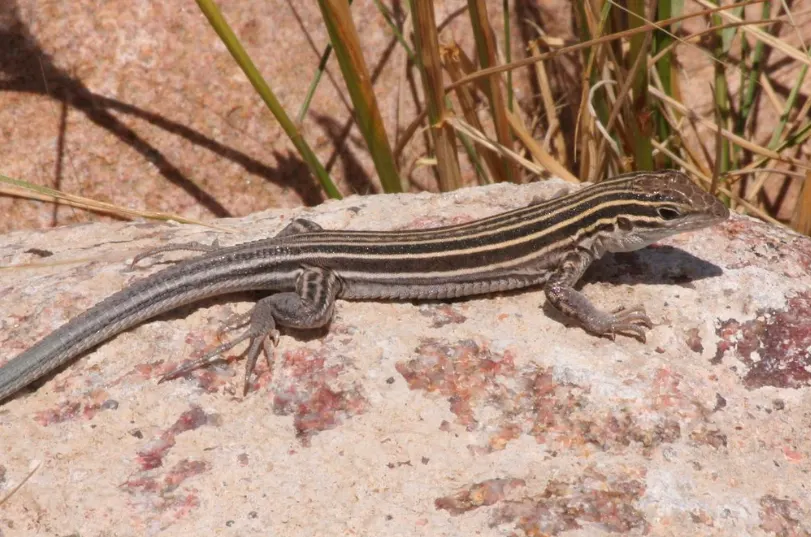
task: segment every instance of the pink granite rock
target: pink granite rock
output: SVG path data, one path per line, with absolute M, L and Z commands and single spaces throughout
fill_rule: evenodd
M 588 335 L 546 307 L 540 289 L 448 303 L 340 302 L 330 328 L 313 334 L 284 333 L 271 372 L 261 362 L 249 396 L 241 398 L 242 362 L 235 359 L 159 385 L 161 374 L 219 342 L 218 326 L 232 314 L 248 309 L 250 297 L 222 298 L 168 315 L 123 334 L 69 365 L 34 391 L 0 406 L 0 499 L 40 466 L 0 508 L 0 535 L 380 535 L 806 535 L 811 531 L 809 413 L 811 406 L 811 239 L 740 216 L 721 226 L 672 238 L 645 250 L 604 259 L 588 272 L 583 291 L 603 308 L 642 302 L 656 324 L 645 344 L 624 337 L 614 342 Z M 311 209 L 277 210 L 215 223 L 237 231 L 233 236 L 198 227 L 148 223 L 97 224 L 39 232 L 16 232 L 0 238 L 0 364 L 69 318 L 140 277 L 163 267 L 161 260 L 130 271 L 127 261 L 137 252 L 160 244 L 219 239 L 227 245 L 274 234 L 293 217 L 305 216 L 330 229 L 407 229 L 461 222 L 520 206 L 569 186 L 555 181 L 524 186 L 498 185 L 437 195 L 355 197 Z

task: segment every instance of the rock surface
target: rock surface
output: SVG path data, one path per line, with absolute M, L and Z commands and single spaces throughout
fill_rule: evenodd
M 250 297 L 222 298 L 160 318 L 121 335 L 69 365 L 38 388 L 0 406 L 0 503 L 0 535 L 316 535 L 521 535 L 810 535 L 811 519 L 809 496 L 811 401 L 811 240 L 747 218 L 735 217 L 721 226 L 672 238 L 647 249 L 604 259 L 588 272 L 583 291 L 603 308 L 643 303 L 656 325 L 645 344 L 624 337 L 615 341 L 590 336 L 548 308 L 539 289 L 448 303 L 340 302 L 330 329 L 314 334 L 284 333 L 271 372 L 261 362 L 249 396 L 240 397 L 243 362 L 232 360 L 159 385 L 159 375 L 220 341 L 216 328 L 233 313 L 248 310 Z M 0 236 L 0 364 L 70 318 L 143 275 L 166 266 L 161 259 L 131 271 L 127 262 L 137 252 L 162 244 L 195 241 L 230 244 L 273 235 L 293 217 L 306 216 L 331 229 L 406 229 L 462 222 L 510 209 L 570 187 L 555 181 L 524 186 L 498 185 L 438 195 L 355 197 L 309 209 L 277 210 L 215 223 L 239 232 L 231 236 L 198 227 L 148 223 L 96 224 Z

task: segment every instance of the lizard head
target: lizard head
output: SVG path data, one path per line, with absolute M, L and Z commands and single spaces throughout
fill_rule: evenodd
M 636 250 L 663 238 L 682 232 L 691 231 L 717 224 L 729 218 L 729 209 L 715 197 L 695 184 L 688 176 L 678 171 L 666 170 L 655 172 L 630 174 L 601 183 L 607 189 L 611 183 L 617 200 L 613 233 L 604 240 L 605 249 L 612 252 Z

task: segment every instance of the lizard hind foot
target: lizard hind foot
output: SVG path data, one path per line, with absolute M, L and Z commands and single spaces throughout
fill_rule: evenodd
M 249 324 L 244 320 L 250 316 L 250 326 L 243 332 L 235 338 L 216 347 L 197 359 L 181 366 L 167 373 L 160 378 L 159 383 L 179 377 L 199 368 L 207 366 L 223 358 L 221 355 L 244 341 L 249 339 L 249 345 L 245 353 L 246 359 L 246 366 L 244 376 L 243 395 L 247 395 L 250 385 L 250 378 L 254 370 L 260 352 L 264 351 L 266 361 L 269 372 L 272 368 L 272 360 L 274 347 L 278 345 L 280 333 L 275 327 L 275 322 L 272 315 L 263 308 L 261 301 L 250 313 L 237 316 L 225 324 L 220 333 Z

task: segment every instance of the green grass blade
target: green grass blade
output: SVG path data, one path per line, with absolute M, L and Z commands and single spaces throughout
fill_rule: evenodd
M 386 21 L 393 34 L 405 51 L 409 59 L 413 61 L 415 60 L 415 55 L 404 36 L 403 36 L 394 20 L 393 16 L 389 9 L 385 6 L 383 4 L 381 0 L 373 0 L 376 6 Z
M 339 200 L 342 196 L 317 158 L 279 102 L 266 82 L 244 49 L 213 0 L 196 0 L 198 5 L 233 57 L 253 86 L 270 110 L 294 145 L 314 176 L 318 179 L 328 196 Z
M 662 56 L 660 60 L 656 62 L 656 69 L 661 81 L 662 89 L 667 95 L 681 100 L 680 95 L 678 74 L 673 61 L 673 52 L 671 50 Z M 683 0 L 662 0 L 658 5 L 657 20 L 667 19 L 683 14 Z M 674 134 L 660 107 L 656 106 L 654 117 L 658 139 L 663 141 L 668 139 Z M 661 51 L 669 48 L 674 41 L 673 33 L 656 30 L 653 35 L 653 55 L 657 54 Z M 660 158 L 655 159 L 658 168 L 672 168 L 674 163 L 663 153 Z
M 757 40 L 752 53 L 752 61 L 750 69 L 741 93 L 743 97 L 740 112 L 741 121 L 745 124 L 753 107 L 758 88 L 758 81 L 762 73 L 765 66 L 765 57 L 766 45 L 762 40 Z M 761 18 L 764 20 L 769 18 L 771 10 L 771 3 L 767 1 L 762 5 Z M 744 135 L 742 124 L 739 134 Z M 768 31 L 768 28 L 763 30 Z
M 347 0 L 319 0 L 318 3 L 337 59 L 354 107 L 358 126 L 366 142 L 382 186 L 385 192 L 402 192 L 402 185 L 371 82 L 371 77 L 364 59 L 357 29 L 352 18 Z
M 632 105 L 634 116 L 630 122 L 631 145 L 633 151 L 635 168 L 639 170 L 653 170 L 653 148 L 651 143 L 652 125 L 652 114 L 648 97 L 648 71 L 644 68 L 636 69 L 631 87 L 633 98 Z M 630 49 L 626 65 L 629 69 L 640 56 L 647 57 L 650 40 L 645 39 L 645 34 L 636 34 L 630 38 Z M 632 29 L 642 26 L 645 22 L 645 12 L 646 2 L 642 0 L 628 0 L 628 28 Z

